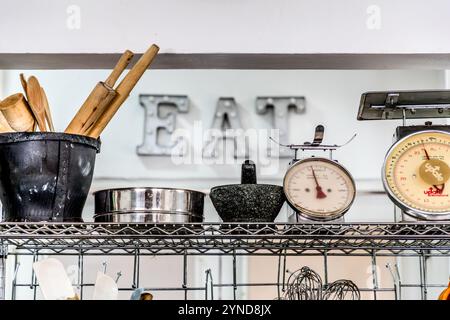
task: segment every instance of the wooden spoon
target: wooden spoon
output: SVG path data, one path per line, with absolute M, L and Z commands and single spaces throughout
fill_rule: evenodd
M 23 73 L 20 74 L 20 79 L 22 87 L 25 93 L 27 100 L 28 100 L 29 96 L 28 98 L 27 89 L 27 82 Z
M 23 73 L 20 73 L 20 79 L 22 87 L 24 91 L 27 102 L 28 102 L 29 98 L 27 92 L 27 82 L 25 77 Z M 33 127 L 31 130 L 33 133 L 36 129 L 37 123 L 37 120 L 34 118 L 35 120 Z M 34 116 L 34 114 L 32 112 L 33 118 Z
M 41 86 L 41 92 L 43 104 L 45 111 L 45 117 L 48 125 L 50 129 L 50 131 L 54 132 L 55 131 L 51 114 L 47 97 L 43 88 Z
M 27 95 L 29 104 L 38 124 L 40 131 L 43 132 L 47 131 L 46 123 L 45 118 L 45 111 L 44 100 L 43 102 L 41 87 L 36 77 L 30 76 L 27 83 L 26 88 Z

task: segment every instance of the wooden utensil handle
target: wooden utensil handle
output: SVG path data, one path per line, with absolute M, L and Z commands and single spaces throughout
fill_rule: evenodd
M 65 130 L 65 133 L 74 134 L 81 134 L 82 129 L 84 125 L 89 118 L 95 108 L 99 106 L 102 101 L 107 98 L 108 94 L 112 91 L 114 91 L 101 82 L 99 82 L 94 88 L 86 100 L 80 108 Z
M 79 134 L 84 135 L 86 135 L 90 130 L 94 124 L 98 119 L 105 111 L 109 106 L 111 102 L 114 98 L 116 96 L 116 92 L 112 89 L 108 94 L 103 100 L 99 101 L 99 104 L 94 108 L 93 108 L 91 113 L 79 131 Z
M 112 89 L 118 79 L 127 66 L 134 55 L 131 51 L 126 50 L 122 55 L 115 67 L 105 82 L 99 82 L 90 94 L 77 113 L 69 124 L 64 133 L 81 134 L 85 134 L 87 129 L 98 119 L 100 115 L 99 112 L 103 112 L 107 106 L 108 106 L 115 95 L 115 91 Z
M 88 133 L 89 137 L 98 138 L 104 129 L 120 107 L 127 98 L 134 87 L 156 56 L 159 50 L 158 46 L 153 44 L 142 56 L 132 68 L 116 88 L 117 95 L 113 100 L 110 105 L 99 118 Z
M 105 84 L 112 88 L 113 88 L 118 79 L 122 73 L 126 68 L 133 57 L 135 55 L 130 50 L 126 50 L 122 55 L 111 73 L 107 79 L 106 78 Z

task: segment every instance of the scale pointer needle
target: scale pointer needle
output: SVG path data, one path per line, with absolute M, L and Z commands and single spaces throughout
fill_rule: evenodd
M 315 174 L 315 172 L 312 166 L 311 165 L 311 169 L 316 186 L 316 198 L 318 199 L 322 199 L 327 197 L 327 195 L 323 192 L 322 188 L 319 184 L 317 178 Z

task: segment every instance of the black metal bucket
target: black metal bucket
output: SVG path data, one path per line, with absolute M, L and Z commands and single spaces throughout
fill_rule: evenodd
M 3 220 L 12 222 L 23 221 L 59 221 L 82 222 L 82 212 L 92 181 L 96 155 L 100 150 L 100 141 L 89 137 L 69 134 L 48 132 L 35 132 L 31 133 L 17 132 L 0 134 L 0 197 L 2 208 Z

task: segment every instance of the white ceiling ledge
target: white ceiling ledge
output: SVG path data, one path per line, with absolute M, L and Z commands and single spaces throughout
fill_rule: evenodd
M 110 68 L 118 54 L 128 49 L 138 53 L 143 52 L 152 42 L 161 46 L 161 55 L 155 63 L 156 68 L 316 69 L 372 69 L 417 68 L 443 69 L 449 67 L 450 55 L 450 42 L 448 38 L 450 27 L 450 2 L 446 0 L 379 0 L 375 1 L 355 0 L 238 0 L 136 0 L 132 1 L 114 0 L 74 0 L 70 1 L 50 0 L 17 0 L 0 2 L 0 68 Z

